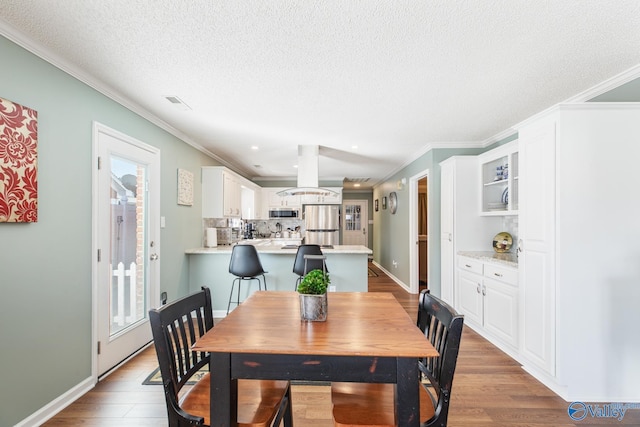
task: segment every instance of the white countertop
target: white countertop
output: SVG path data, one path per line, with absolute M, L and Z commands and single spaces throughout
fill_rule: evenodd
M 478 259 L 482 261 L 494 262 L 499 264 L 506 265 L 511 267 L 518 268 L 518 258 L 516 253 L 506 252 L 508 253 L 498 253 L 494 251 L 459 251 L 457 255 Z
M 372 250 L 363 245 L 334 245 L 334 248 L 322 248 L 323 253 L 328 254 L 373 254 Z M 260 243 L 254 245 L 259 253 L 272 254 L 296 254 L 298 248 L 282 248 L 283 244 L 281 242 L 275 243 Z M 204 247 L 188 249 L 184 252 L 187 254 L 230 254 L 232 250 L 232 245 L 225 245 L 212 248 L 206 248 Z

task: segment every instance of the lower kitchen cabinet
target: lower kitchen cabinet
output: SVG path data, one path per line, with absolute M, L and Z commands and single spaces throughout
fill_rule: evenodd
M 462 256 L 458 256 L 457 310 L 465 315 L 465 323 L 469 326 L 501 348 L 511 353 L 518 348 L 518 270 L 484 261 Z

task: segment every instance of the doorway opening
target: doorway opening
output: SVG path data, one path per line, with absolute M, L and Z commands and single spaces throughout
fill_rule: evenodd
M 409 178 L 410 212 L 409 224 L 410 240 L 410 293 L 418 293 L 424 289 L 429 289 L 429 209 L 429 171 L 425 170 Z
M 417 216 L 418 222 L 418 275 L 419 291 L 421 291 L 428 288 L 428 235 L 427 231 L 428 217 L 428 209 L 427 178 L 425 177 L 418 180 L 418 196 L 417 194 L 418 208 Z

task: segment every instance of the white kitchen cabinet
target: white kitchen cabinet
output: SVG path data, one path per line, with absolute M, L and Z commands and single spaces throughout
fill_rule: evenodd
M 266 218 L 262 208 L 262 200 L 261 196 L 262 192 L 260 187 L 245 184 L 241 186 L 241 203 L 242 219 L 249 220 Z
M 319 195 L 305 195 L 301 196 L 301 205 L 310 204 L 342 204 L 342 188 L 338 187 L 327 187 L 327 189 L 334 191 L 334 194 L 326 195 L 327 196 Z
M 594 103 L 562 105 L 519 126 L 520 156 L 520 207 L 519 211 L 520 285 L 520 360 L 525 368 L 568 401 L 632 402 L 640 401 L 640 366 L 637 362 L 640 349 L 640 335 L 633 331 L 640 319 L 637 303 L 640 299 L 638 255 L 640 200 L 632 185 L 638 182 L 637 163 L 640 156 L 640 105 L 636 103 Z
M 301 205 L 301 197 L 296 195 L 291 195 L 281 196 L 276 193 L 285 190 L 290 187 L 271 187 L 269 188 L 263 188 L 263 194 L 267 203 L 267 208 L 281 208 L 300 209 Z
M 518 286 L 517 281 L 518 269 L 496 265 L 491 262 L 483 262 L 473 258 L 458 256 L 458 304 L 456 308 L 465 316 L 465 323 L 495 344 L 513 354 L 518 350 Z M 505 344 L 510 347 L 505 348 Z
M 480 163 L 481 183 L 481 201 L 480 210 L 483 215 L 517 215 L 519 206 L 519 182 L 518 141 L 516 140 L 477 156 Z
M 241 186 L 240 181 L 237 176 L 229 172 L 224 171 L 222 172 L 223 178 L 223 215 L 231 217 L 241 217 Z
M 483 321 L 482 272 L 482 264 L 470 259 L 458 257 L 460 263 L 466 264 L 469 268 L 461 268 L 458 275 L 458 285 L 457 287 L 458 293 L 456 309 L 461 313 L 465 315 L 465 320 L 468 325 L 470 322 L 482 327 Z M 475 273 L 473 267 L 476 263 L 480 266 L 475 269 L 479 269 L 480 274 Z
M 461 250 L 480 251 L 489 249 L 494 235 L 500 231 L 501 225 L 497 217 L 483 217 L 478 215 L 477 207 L 480 203 L 478 190 L 479 184 L 479 164 L 476 156 L 453 156 L 440 163 L 441 171 L 441 237 L 440 241 L 441 251 L 441 290 L 440 297 L 446 302 L 455 307 L 457 305 L 455 298 L 457 294 L 454 288 L 457 281 L 456 256 L 457 252 Z
M 522 252 L 519 258 L 520 264 L 522 312 L 521 354 L 528 363 L 532 363 L 538 368 L 551 375 L 555 375 L 555 272 L 554 265 L 555 205 L 555 143 L 556 125 L 555 120 L 551 119 L 521 130 L 519 138 L 522 142 L 520 162 L 521 178 L 520 183 L 522 194 L 519 221 L 519 239 L 518 248 Z
M 241 217 L 241 183 L 244 178 L 223 167 L 217 167 L 202 167 L 202 214 L 203 218 Z

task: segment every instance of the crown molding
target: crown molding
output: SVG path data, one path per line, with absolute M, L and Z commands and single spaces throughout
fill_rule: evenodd
M 105 83 L 88 74 L 72 64 L 58 56 L 42 45 L 24 35 L 24 34 L 0 19 L 0 34 L 9 40 L 62 71 L 90 87 L 108 98 L 121 105 L 189 145 L 231 169 L 242 174 L 248 174 L 248 172 L 213 153 L 185 134 L 150 112 L 129 98 Z
M 637 65 L 594 86 L 560 103 L 560 104 L 577 103 L 586 102 L 596 97 L 614 89 L 640 77 L 640 64 Z

